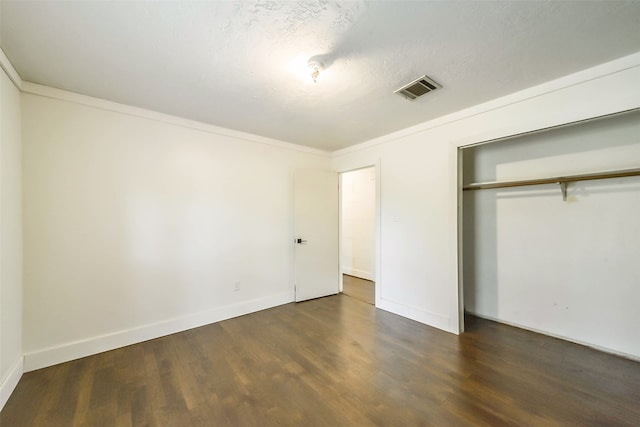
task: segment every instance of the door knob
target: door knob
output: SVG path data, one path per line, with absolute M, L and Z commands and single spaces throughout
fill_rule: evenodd
M 299 244 L 306 244 L 307 242 L 308 241 L 303 239 L 299 238 L 297 240 L 296 238 L 296 243 Z

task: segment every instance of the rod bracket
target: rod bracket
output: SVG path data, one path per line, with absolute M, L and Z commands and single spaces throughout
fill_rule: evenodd
M 567 187 L 568 183 L 565 181 L 560 181 L 558 183 L 560 187 L 563 199 L 563 201 L 567 202 Z

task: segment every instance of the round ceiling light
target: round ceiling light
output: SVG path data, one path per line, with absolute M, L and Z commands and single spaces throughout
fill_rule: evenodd
M 310 60 L 307 62 L 307 66 L 309 74 L 314 83 L 317 83 L 320 73 L 322 69 L 322 64 L 319 62 L 314 60 Z

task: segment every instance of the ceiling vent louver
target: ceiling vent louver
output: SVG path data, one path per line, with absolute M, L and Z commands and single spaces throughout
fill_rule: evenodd
M 441 88 L 442 86 L 437 83 L 425 75 L 400 88 L 393 92 L 404 97 L 409 100 L 414 100 L 419 97 L 436 90 Z

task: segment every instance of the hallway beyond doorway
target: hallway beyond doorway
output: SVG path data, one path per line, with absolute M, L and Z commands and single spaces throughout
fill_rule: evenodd
M 343 293 L 348 296 L 355 298 L 372 305 L 375 305 L 375 282 L 368 280 L 345 274 L 343 274 Z

